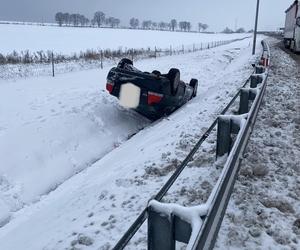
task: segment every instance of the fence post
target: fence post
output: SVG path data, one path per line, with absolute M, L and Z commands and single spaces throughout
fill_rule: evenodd
M 193 52 L 195 52 L 195 44 L 193 44 Z
M 154 56 L 156 59 L 157 57 L 157 49 L 155 45 Z
M 133 52 L 134 54 L 134 49 L 132 49 L 131 52 L 131 58 L 132 62 L 134 58 Z
M 201 43 L 201 52 L 202 50 L 202 41 Z
M 102 70 L 103 68 L 103 52 L 101 49 L 100 54 L 100 58 L 101 66 L 100 64 Z
M 51 55 L 52 69 L 52 76 L 54 77 L 55 76 L 54 65 L 54 57 L 53 50 Z
M 184 55 L 184 45 L 182 45 L 182 51 Z

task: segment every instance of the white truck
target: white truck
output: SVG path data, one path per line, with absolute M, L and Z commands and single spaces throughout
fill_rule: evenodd
M 285 11 L 286 15 L 284 33 L 284 43 L 285 47 L 290 49 L 295 52 L 300 52 L 300 2 L 297 0 L 295 0 L 293 4 Z

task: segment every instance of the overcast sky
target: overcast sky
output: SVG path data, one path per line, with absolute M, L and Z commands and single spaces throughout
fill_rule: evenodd
M 0 0 L 0 20 L 32 21 L 41 22 L 54 22 L 54 16 L 57 11 L 79 13 L 91 18 L 96 10 L 101 10 L 108 16 L 113 16 L 121 19 L 123 25 L 128 25 L 130 17 L 135 17 L 141 20 L 149 19 L 155 21 L 168 21 L 172 18 L 179 20 L 186 20 L 191 22 L 195 29 L 198 22 L 207 23 L 210 31 L 221 31 L 227 26 L 232 29 L 236 27 L 243 27 L 248 30 L 253 28 L 256 4 L 256 0 Z M 294 0 L 260 0 L 259 30 L 275 30 L 284 25 L 284 12 Z

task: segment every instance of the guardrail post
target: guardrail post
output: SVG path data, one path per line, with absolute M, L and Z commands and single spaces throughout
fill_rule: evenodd
M 170 250 L 175 250 L 175 241 L 174 232 L 173 221 L 173 217 L 172 215 L 168 215 L 157 212 L 150 206 L 148 208 L 148 250 L 157 250 L 161 249 Z
M 258 84 L 262 83 L 263 79 L 264 78 L 260 75 L 258 74 L 254 74 L 250 76 L 250 88 L 256 88 Z
M 239 114 L 244 114 L 249 112 L 249 101 L 254 100 L 256 96 L 256 90 L 244 88 L 243 87 L 240 91 L 240 99 L 239 110 Z
M 243 114 L 248 113 L 249 109 L 249 91 L 246 89 L 241 89 L 240 94 L 240 101 L 239 110 L 239 114 Z
M 261 74 L 265 72 L 265 67 L 261 66 L 255 66 L 255 73 L 257 74 Z
M 230 151 L 231 145 L 231 135 L 230 137 L 231 131 L 231 122 L 230 118 L 223 116 L 219 116 L 218 120 L 217 137 L 217 148 L 216 152 L 217 156 L 222 156 L 227 153 L 227 155 Z
M 216 158 L 230 153 L 231 148 L 232 144 L 232 139 L 231 134 L 238 134 L 238 133 L 240 129 L 240 125 L 236 123 L 232 117 L 236 117 L 234 116 L 230 116 L 222 115 L 218 117 L 217 138 Z M 249 99 L 249 95 L 245 94 L 244 99 L 248 101 L 244 102 L 246 103 L 244 108 L 248 108 L 246 104 L 248 104 Z
M 182 242 L 186 244 L 189 242 L 191 236 L 192 230 L 191 224 L 183 220 L 178 216 L 174 214 L 167 211 L 156 211 L 155 207 L 148 205 L 148 250 L 175 250 L 176 245 L 176 241 Z

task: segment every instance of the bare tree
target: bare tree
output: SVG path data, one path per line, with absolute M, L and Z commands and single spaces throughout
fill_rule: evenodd
M 136 18 L 131 18 L 130 21 L 130 26 L 135 29 L 139 26 L 139 20 Z
M 164 30 L 166 26 L 165 22 L 161 22 L 157 24 L 159 25 L 158 26 L 160 30 Z
M 171 30 L 171 24 L 167 22 L 165 23 L 165 27 L 167 30 Z
M 63 16 L 63 21 L 66 25 L 70 25 L 70 14 L 68 13 L 64 13 Z
M 189 33 L 191 29 L 191 23 L 190 22 L 186 22 L 186 28 Z
M 191 23 L 186 21 L 183 21 L 179 22 L 179 27 L 181 31 L 190 31 L 191 29 Z
M 204 31 L 209 27 L 207 24 L 202 23 L 198 23 L 198 28 L 199 32 Z
M 105 19 L 105 23 L 107 26 L 111 26 L 112 28 L 112 18 L 114 17 L 108 17 Z
M 79 21 L 81 26 L 87 26 L 89 23 L 89 19 L 87 18 L 83 15 L 79 15 Z
M 203 24 L 199 22 L 198 25 L 198 30 L 200 33 L 203 27 Z
M 152 29 L 157 30 L 158 26 L 158 23 L 156 22 L 152 22 L 151 25 Z
M 185 23 L 186 22 L 183 21 L 179 22 L 179 27 L 181 31 L 184 31 L 185 29 Z
M 177 27 L 177 23 L 176 19 L 172 19 L 170 23 L 170 25 L 173 32 Z
M 241 27 L 242 28 L 237 29 L 236 32 L 237 33 L 245 33 L 246 32 L 245 29 Z
M 203 31 L 205 31 L 209 26 L 207 24 L 203 24 L 202 27 Z
M 114 26 L 119 27 L 121 21 L 119 20 L 121 19 L 115 18 L 114 21 Z
M 105 23 L 111 27 L 113 28 L 118 26 L 120 24 L 120 20 L 116 18 L 112 17 L 108 17 L 107 19 L 106 17 Z
M 99 28 L 105 21 L 105 14 L 103 12 L 99 11 L 97 11 L 96 13 L 95 11 L 94 17 L 93 21 L 94 19 L 94 21 L 98 26 Z
M 233 30 L 232 30 L 227 27 L 221 32 L 224 33 L 228 34 L 233 33 Z
M 70 21 L 74 26 L 78 26 L 80 19 L 80 15 L 78 14 L 71 14 L 70 17 Z
M 144 29 L 150 29 L 151 27 L 152 21 L 148 20 L 144 21 L 143 20 L 142 27 Z
M 63 13 L 59 12 L 57 13 L 56 13 L 55 17 L 55 21 L 60 25 L 58 26 L 62 26 L 64 20 L 64 16 Z

